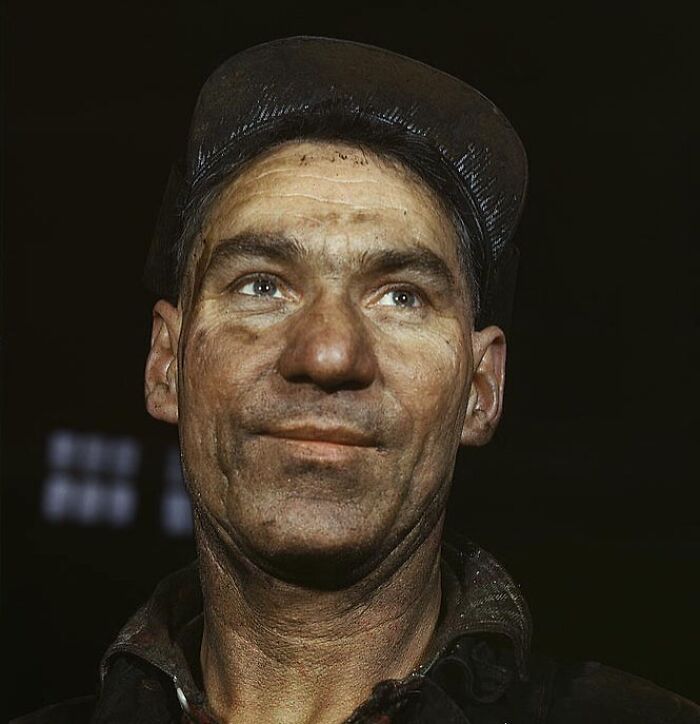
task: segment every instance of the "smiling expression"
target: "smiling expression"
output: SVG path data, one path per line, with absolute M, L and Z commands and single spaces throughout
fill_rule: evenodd
M 276 574 L 294 577 L 325 568 L 352 577 L 380 559 L 408 533 L 434 528 L 443 510 L 466 416 L 473 368 L 471 308 L 464 275 L 460 269 L 456 234 L 442 205 L 423 183 L 396 163 L 340 142 L 290 141 L 252 160 L 225 188 L 212 207 L 186 270 L 180 305 L 178 408 L 184 469 L 196 508 L 221 538 Z

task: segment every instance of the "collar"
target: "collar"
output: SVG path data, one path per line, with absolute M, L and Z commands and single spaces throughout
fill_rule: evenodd
M 527 658 L 531 641 L 532 625 L 529 610 L 522 593 L 509 575 L 493 556 L 470 541 L 451 536 L 449 542 L 444 540 L 441 554 L 443 601 L 438 625 L 420 666 L 401 683 L 403 688 L 423 679 L 445 658 L 454 658 L 454 651 L 459 649 L 461 638 L 478 634 L 494 635 L 505 640 L 512 651 L 517 671 L 521 679 L 527 679 Z M 111 662 L 117 655 L 128 654 L 146 661 L 160 670 L 172 680 L 181 703 L 187 711 L 192 704 L 199 710 L 205 706 L 205 697 L 188 662 L 197 658 L 202 631 L 203 607 L 197 561 L 163 579 L 150 598 L 131 618 L 105 653 L 100 666 L 100 678 L 103 683 Z

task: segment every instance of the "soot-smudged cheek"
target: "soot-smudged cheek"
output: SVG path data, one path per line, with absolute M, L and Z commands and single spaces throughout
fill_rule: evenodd
M 211 325 L 201 325 L 194 327 L 188 337 L 185 349 L 183 369 L 185 386 L 198 395 L 212 393 L 226 396 L 226 390 L 233 391 L 249 385 L 260 376 L 260 369 L 271 363 L 275 353 L 258 332 L 237 324 L 228 322 Z

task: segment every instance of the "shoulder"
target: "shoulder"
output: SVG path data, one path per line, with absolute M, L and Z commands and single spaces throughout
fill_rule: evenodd
M 70 699 L 64 702 L 48 706 L 29 714 L 11 720 L 9 724 L 86 724 L 90 721 L 96 701 L 96 696 L 92 695 Z
M 572 663 L 551 662 L 542 668 L 548 669 L 548 677 L 546 715 L 542 720 L 548 724 L 700 724 L 700 708 L 692 702 L 645 679 L 596 662 Z

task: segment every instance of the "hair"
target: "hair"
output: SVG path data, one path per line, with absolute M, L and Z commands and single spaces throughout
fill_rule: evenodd
M 223 191 L 248 163 L 270 149 L 287 141 L 298 140 L 338 141 L 373 153 L 377 156 L 394 162 L 417 177 L 433 191 L 455 230 L 458 243 L 457 251 L 462 272 L 465 276 L 475 319 L 480 313 L 481 274 L 484 268 L 483 246 L 476 241 L 480 236 L 470 198 L 453 166 L 426 137 L 366 112 L 326 103 L 299 114 L 288 115 L 274 120 L 258 131 L 233 142 L 228 154 L 211 169 L 206 168 L 196 177 L 181 213 L 182 225 L 176 241 L 175 256 L 176 291 L 180 293 L 185 270 L 195 239 L 200 234 L 208 216 Z

